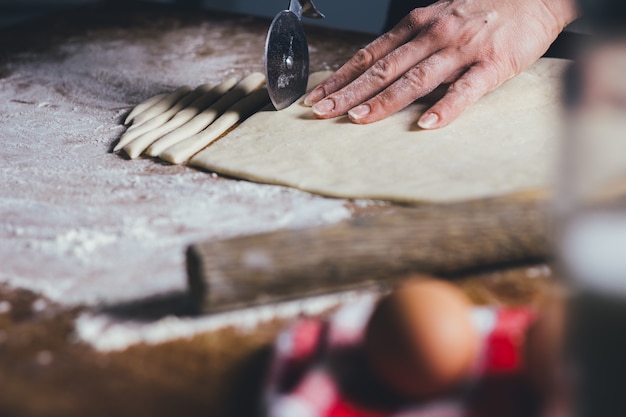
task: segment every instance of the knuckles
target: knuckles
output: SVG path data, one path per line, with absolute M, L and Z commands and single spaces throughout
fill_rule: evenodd
M 423 9 L 419 8 L 417 8 L 412 10 L 409 14 L 407 18 L 407 22 L 411 30 L 412 29 L 416 29 L 422 26 L 422 25 L 424 21 L 424 17 Z
M 466 77 L 461 77 L 451 84 L 449 88 L 448 87 L 448 92 L 456 94 L 462 97 L 467 98 L 473 96 L 473 92 L 475 85 Z
M 371 67 L 369 71 L 369 75 L 375 80 L 376 80 L 375 85 L 387 85 L 394 81 L 397 77 L 398 67 L 397 63 L 393 59 L 385 58 L 378 61 Z
M 457 34 L 459 29 L 457 19 L 451 16 L 443 16 L 436 19 L 430 24 L 429 31 L 432 37 L 436 39 L 441 40 L 448 39 Z
M 366 70 L 371 67 L 374 62 L 374 58 L 372 53 L 366 48 L 362 48 L 353 56 L 352 62 L 354 69 L 362 73 Z
M 407 85 L 409 89 L 415 92 L 420 92 L 424 90 L 427 85 L 429 74 L 428 70 L 426 69 L 424 65 L 419 65 L 414 67 L 405 73 L 402 78 Z

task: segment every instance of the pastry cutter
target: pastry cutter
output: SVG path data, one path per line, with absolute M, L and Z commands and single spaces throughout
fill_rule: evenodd
M 318 11 L 311 0 L 290 0 L 289 9 L 279 12 L 271 23 L 265 43 L 265 70 L 269 95 L 274 106 L 278 110 L 285 108 L 294 102 L 306 92 L 309 70 L 309 57 L 307 40 L 301 22 L 301 17 L 318 18 L 324 18 L 323 14 Z

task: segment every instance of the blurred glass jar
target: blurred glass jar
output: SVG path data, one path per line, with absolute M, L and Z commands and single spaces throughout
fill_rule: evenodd
M 566 129 L 562 146 L 559 182 L 555 207 L 557 218 L 556 248 L 561 271 L 572 293 L 569 305 L 567 351 L 576 377 L 571 416 L 626 416 L 626 275 L 626 36 L 620 31 L 612 31 L 594 39 L 584 50 L 566 77 Z
M 621 292 L 626 299 L 626 37 L 596 44 L 586 50 L 571 68 L 566 81 L 567 108 L 566 119 L 566 132 L 563 142 L 559 193 L 557 197 L 557 212 L 563 223 L 559 239 L 559 250 L 565 271 L 575 287 L 580 286 L 600 291 Z

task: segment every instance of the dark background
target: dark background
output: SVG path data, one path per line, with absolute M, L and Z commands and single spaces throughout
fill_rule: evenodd
M 314 20 L 307 19 L 307 23 L 362 32 L 377 33 L 381 31 L 383 27 L 389 0 L 315 0 L 315 4 L 327 17 L 323 20 Z M 124 10 L 124 1 L 102 0 L 0 0 L 0 26 L 11 24 L 39 15 L 81 5 L 103 2 L 116 2 L 120 4 L 120 12 Z M 175 4 L 190 7 L 197 7 L 212 10 L 219 10 L 265 17 L 272 17 L 279 11 L 288 7 L 289 0 L 147 0 L 143 1 L 166 4 Z

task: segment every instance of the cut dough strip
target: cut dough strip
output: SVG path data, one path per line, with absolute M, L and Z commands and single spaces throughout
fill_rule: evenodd
M 145 153 L 150 156 L 158 156 L 164 151 L 174 145 L 204 130 L 220 116 L 224 112 L 247 95 L 261 87 L 265 82 L 265 77 L 262 73 L 256 72 L 249 75 L 239 82 L 239 84 L 220 99 L 208 108 L 183 125 L 159 139 L 148 148 Z
M 188 86 L 183 86 L 178 88 L 167 96 L 151 107 L 140 114 L 134 117 L 131 127 L 132 129 L 151 119 L 167 111 L 173 106 L 184 96 L 188 94 L 192 89 Z
M 131 126 L 121 137 L 117 145 L 115 146 L 114 151 L 117 151 L 138 137 L 164 124 L 177 113 L 191 104 L 191 103 L 208 89 L 207 85 L 202 85 L 190 93 L 184 95 L 170 108 L 166 111 L 136 126 Z
M 169 148 L 159 155 L 160 158 L 174 164 L 180 164 L 213 142 L 232 127 L 250 115 L 270 101 L 267 88 L 263 87 L 235 104 L 219 118 L 205 130 Z
M 133 108 L 124 121 L 124 125 L 129 125 L 134 119 L 137 115 L 147 110 L 153 106 L 166 97 L 169 93 L 162 93 L 149 98 L 143 102 Z
M 125 151 L 131 159 L 139 156 L 149 146 L 156 141 L 156 140 L 188 122 L 229 91 L 237 84 L 237 77 L 232 77 L 205 92 L 198 97 L 190 104 L 178 112 L 170 119 L 163 124 L 144 133 L 124 146 Z

